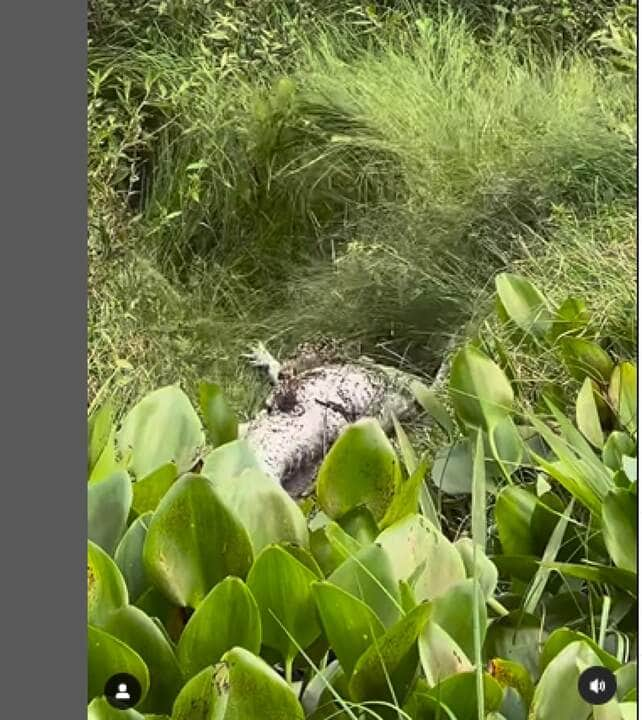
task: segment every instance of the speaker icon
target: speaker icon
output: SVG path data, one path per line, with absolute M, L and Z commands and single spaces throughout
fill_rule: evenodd
M 580 675 L 578 679 L 578 690 L 581 697 L 588 703 L 592 705 L 603 705 L 616 695 L 617 683 L 614 673 L 605 667 L 601 666 L 593 666 L 585 669 Z
M 596 678 L 589 683 L 589 689 L 594 693 L 598 695 L 606 691 L 606 683 L 604 680 L 600 680 Z

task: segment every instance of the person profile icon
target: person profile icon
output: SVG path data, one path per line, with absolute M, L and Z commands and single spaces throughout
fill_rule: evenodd
M 127 686 L 126 683 L 120 683 L 118 686 L 118 692 L 114 695 L 115 699 L 120 700 L 124 700 L 128 701 L 131 700 L 131 696 L 127 690 Z
M 104 692 L 105 697 L 109 704 L 118 709 L 129 709 L 135 707 L 140 700 L 142 695 L 142 689 L 138 680 L 133 676 L 127 673 L 120 673 L 109 678 L 105 685 Z

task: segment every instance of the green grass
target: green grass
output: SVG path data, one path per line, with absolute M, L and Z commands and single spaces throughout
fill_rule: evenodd
M 121 47 L 104 42 L 90 51 L 90 217 L 89 400 L 108 382 L 125 405 L 158 384 L 180 381 L 192 396 L 200 377 L 221 381 L 234 405 L 246 414 L 252 411 L 264 390 L 238 357 L 252 340 L 262 339 L 277 353 L 321 334 L 356 341 L 362 351 L 430 376 L 457 328 L 479 315 L 495 272 L 514 264 L 543 283 L 542 290 L 588 296 L 598 324 L 617 342 L 629 342 L 634 292 L 635 93 L 632 78 L 579 55 L 518 57 L 507 44 L 480 45 L 457 17 L 444 16 L 440 23 L 425 23 L 422 32 L 381 38 L 364 49 L 346 29 L 297 36 L 297 63 L 268 62 L 259 72 L 222 74 L 194 37 Z M 538 378 L 551 371 L 538 360 Z

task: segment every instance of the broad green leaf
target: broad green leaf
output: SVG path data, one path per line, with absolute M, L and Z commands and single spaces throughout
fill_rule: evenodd
M 563 335 L 566 336 L 578 334 L 587 326 L 590 320 L 590 316 L 585 301 L 581 298 L 567 297 L 555 311 L 550 332 L 551 339 L 555 340 Z
M 88 508 L 88 539 L 103 548 L 108 554 L 112 555 L 125 530 L 132 501 L 132 485 L 129 475 L 124 471 L 120 471 L 108 478 L 98 483 L 89 485 L 87 494 Z
M 357 554 L 348 558 L 329 576 L 328 581 L 341 588 L 365 603 L 375 614 L 387 629 L 400 618 L 401 610 L 399 585 L 395 577 L 392 564 L 386 552 L 377 544 L 372 544 L 360 549 Z
M 116 430 L 112 427 L 109 437 L 100 455 L 97 459 L 89 475 L 89 485 L 97 484 L 110 477 L 117 472 L 125 469 L 125 462 L 117 457 L 116 448 Z
M 550 328 L 552 318 L 545 298 L 533 284 L 523 277 L 508 273 L 501 273 L 495 277 L 496 290 L 500 301 L 507 315 L 513 323 L 527 334 L 540 339 L 546 336 Z
M 453 674 L 472 671 L 473 667 L 466 654 L 458 645 L 454 639 L 435 621 L 431 617 L 419 637 L 419 650 L 421 663 L 428 685 L 431 687 Z
M 153 584 L 171 601 L 181 606 L 196 608 L 212 587 L 228 575 L 245 576 L 252 562 L 252 546 L 246 531 L 220 498 L 209 480 L 203 476 L 187 474 L 176 481 L 161 501 L 151 520 L 143 548 L 143 559 L 148 576 Z
M 141 712 L 169 712 L 178 693 L 183 684 L 183 678 L 173 648 L 163 632 L 159 628 L 142 610 L 130 605 L 114 612 L 107 620 L 104 629 L 138 654 L 147 666 L 149 673 L 149 690 L 144 701 L 139 703 L 138 708 Z
M 634 434 L 637 429 L 637 371 L 636 366 L 628 362 L 624 362 L 617 365 L 610 378 L 608 390 L 608 395 L 610 403 L 621 424 L 629 433 Z
M 517 610 L 494 620 L 490 624 L 486 633 L 485 656 L 491 658 L 500 658 L 518 663 L 526 668 L 534 681 L 539 677 L 539 661 L 541 645 L 546 639 L 547 633 L 540 627 L 541 623 L 539 618 L 525 614 L 522 610 Z
M 131 450 L 130 466 L 137 479 L 144 477 L 165 464 L 172 462 L 177 466 L 179 473 L 187 472 L 194 466 L 205 441 L 203 430 L 198 416 L 184 392 L 178 386 L 170 385 L 149 393 L 130 410 L 125 417 L 117 437 L 118 443 L 121 453 L 125 454 Z
M 559 340 L 562 357 L 571 375 L 582 382 L 587 376 L 603 385 L 608 384 L 614 365 L 610 357 L 598 344 L 582 338 L 564 337 Z
M 458 720 L 478 720 L 476 681 L 474 672 L 465 672 L 448 677 L 429 690 L 427 694 L 447 706 Z M 485 672 L 483 676 L 484 706 L 486 712 L 497 710 L 501 704 L 503 693 L 501 686 Z
M 108 701 L 103 696 L 98 696 L 91 701 L 88 708 L 87 720 L 145 720 L 145 716 L 141 715 L 138 711 L 133 709 L 127 710 L 117 709 L 110 705 Z
M 150 521 L 153 513 L 149 512 L 135 520 L 130 526 L 117 547 L 114 555 L 114 559 L 124 578 L 127 586 L 129 596 L 134 603 L 150 585 L 145 569 L 142 556 L 144 543 Z
M 617 696 L 620 701 L 622 701 L 632 692 L 637 692 L 637 687 L 638 669 L 637 662 L 632 661 L 614 670 L 617 682 Z
M 419 659 L 417 644 L 417 639 L 430 615 L 430 607 L 426 602 L 410 611 L 380 637 L 375 639 L 372 644 L 358 659 L 349 682 L 349 688 L 352 699 L 358 702 L 368 700 L 386 700 L 402 704 L 408 695 L 415 676 Z
M 325 576 L 327 576 L 349 557 L 356 554 L 361 550 L 362 546 L 359 542 L 347 533 L 336 523 L 336 522 L 332 521 L 310 534 L 310 547 L 312 554 Z
M 449 388 L 450 397 L 457 414 L 465 424 L 488 431 L 500 422 L 511 412 L 514 398 L 511 384 L 501 369 L 481 351 L 469 344 L 459 351 L 453 359 Z
M 375 540 L 380 531 L 376 521 L 369 510 L 364 506 L 357 506 L 337 521 L 341 528 L 357 541 L 361 546 L 369 544 Z
M 510 475 L 516 471 L 521 465 L 524 455 L 524 442 L 517 427 L 510 416 L 507 416 L 494 427 L 490 433 L 493 443 L 488 442 L 490 453 L 496 461 L 502 465 L 506 472 Z
M 201 382 L 199 389 L 199 398 L 200 408 L 208 433 L 210 443 L 214 448 L 237 439 L 238 433 L 238 419 L 226 400 L 219 385 L 207 382 Z
M 633 573 L 637 572 L 637 520 L 638 516 L 636 495 L 626 490 L 616 489 L 606 495 L 602 508 L 602 519 L 603 537 L 610 556 L 617 567 Z
M 110 614 L 117 609 L 128 604 L 128 596 L 126 584 L 118 568 L 109 555 L 97 545 L 89 541 L 88 546 L 87 564 L 88 598 L 88 622 L 98 626 L 102 625 Z
M 107 401 L 91 415 L 88 421 L 88 475 L 91 475 L 92 471 L 106 447 L 112 433 L 113 411 L 113 407 L 111 402 Z
M 153 587 L 150 587 L 135 601 L 135 605 L 149 616 L 161 623 L 174 643 L 178 640 L 185 624 L 185 613 L 182 608 L 170 602 L 160 591 Z
M 602 448 L 604 441 L 604 437 L 601 425 L 595 398 L 595 392 L 592 380 L 587 377 L 584 382 L 578 395 L 576 405 L 576 421 L 578 428 L 590 443 L 597 448 Z
M 143 703 L 149 689 L 150 679 L 148 668 L 138 653 L 126 644 L 109 633 L 90 624 L 88 628 L 88 700 L 92 699 L 103 694 L 105 685 L 108 679 L 118 673 L 127 673 L 135 677 L 140 684 L 142 692 L 139 707 Z
M 319 579 L 324 577 L 323 573 L 319 565 L 310 551 L 298 544 L 289 542 L 283 542 L 278 545 L 282 548 L 309 570 Z
M 439 399 L 434 391 L 419 381 L 413 379 L 410 384 L 410 389 L 417 401 L 422 407 L 438 424 L 449 438 L 454 434 L 455 428 L 453 421 L 445 406 Z
M 433 601 L 431 605 L 431 621 L 438 623 L 443 630 L 456 642 L 470 660 L 474 659 L 473 629 L 475 622 L 474 578 L 468 578 L 451 587 L 447 592 Z M 482 602 L 477 605 L 477 616 L 482 642 L 485 636 L 487 621 L 486 605 Z
M 220 446 L 205 456 L 201 474 L 216 483 L 223 480 L 239 476 L 244 470 L 249 469 L 263 470 L 262 465 L 249 443 L 243 438 Z
M 551 633 L 543 646 L 540 658 L 540 666 L 542 673 L 546 668 L 564 648 L 574 642 L 583 642 L 587 644 L 600 659 L 600 664 L 615 672 L 622 665 L 617 659 L 605 651 L 594 641 L 583 633 L 566 628 L 559 628 Z
M 615 472 L 622 468 L 623 457 L 632 455 L 636 449 L 635 443 L 628 434 L 620 431 L 613 431 L 608 437 L 602 449 L 602 458 L 605 465 Z
M 396 581 L 405 580 L 411 583 L 417 601 L 431 600 L 443 594 L 451 587 L 466 577 L 466 570 L 462 559 L 454 545 L 437 529 L 421 516 L 415 515 L 399 521 L 382 532 L 376 542 L 382 547 L 389 559 Z
M 416 514 L 420 505 L 421 492 L 428 466 L 428 462 L 425 458 L 417 467 L 409 478 L 402 480 L 398 489 L 380 524 L 382 529 L 386 528 L 410 515 Z M 434 522 L 438 522 L 438 515 L 434 507 L 432 514 Z
M 375 614 L 364 602 L 337 586 L 329 582 L 313 583 L 312 588 L 323 630 L 347 677 L 350 677 L 357 661 L 375 639 L 385 632 L 384 626 Z
M 134 482 L 132 486 L 133 496 L 132 507 L 137 515 L 142 515 L 149 511 L 154 511 L 161 500 L 178 477 L 178 471 L 177 466 L 173 463 L 168 463 L 153 471 L 148 475 Z
M 637 702 L 633 701 L 634 702 L 624 702 L 619 704 L 619 709 L 621 713 L 621 720 L 638 720 L 638 706 Z
M 467 537 L 462 537 L 454 543 L 454 545 L 461 557 L 465 567 L 466 575 L 469 579 L 477 576 L 481 588 L 485 598 L 488 599 L 492 597 L 496 588 L 498 579 L 498 571 L 496 566 L 481 548 L 478 548 L 474 554 L 473 542 L 471 538 Z
M 293 542 L 305 547 L 309 546 L 308 532 L 305 516 L 297 504 L 274 478 L 256 469 L 247 469 L 235 477 L 228 476 L 212 481 L 217 494 L 229 509 L 243 524 L 251 540 L 255 555 L 268 545 L 284 542 Z
M 226 652 L 234 647 L 243 647 L 258 655 L 261 644 L 261 621 L 258 606 L 250 591 L 243 581 L 235 577 L 228 577 L 215 586 L 200 604 L 189 620 L 182 633 L 177 646 L 177 653 L 180 664 L 186 678 L 190 678 L 208 666 L 217 663 Z
M 312 583 L 317 581 L 318 577 L 281 547 L 275 545 L 266 547 L 258 556 L 248 574 L 247 584 L 258 605 L 261 616 L 263 643 L 269 647 L 279 652 L 286 664 L 291 663 L 300 648 L 308 648 L 320 634 L 315 605 L 311 587 Z
M 400 483 L 401 475 L 398 458 L 384 431 L 375 419 L 365 418 L 345 428 L 326 455 L 319 470 L 317 484 L 317 495 L 320 506 L 326 514 L 333 518 L 339 518 L 358 505 L 365 505 L 377 521 L 382 519 Z
M 172 720 L 304 720 L 304 713 L 295 693 L 281 677 L 260 658 L 242 648 L 234 648 L 223 656 L 221 663 L 203 670 L 185 685 L 174 704 Z
M 582 671 L 590 666 L 601 665 L 600 658 L 586 642 L 576 641 L 563 648 L 548 664 L 536 686 L 530 712 L 533 720 L 558 720 L 562 717 L 580 720 L 585 720 L 591 715 L 591 707 L 580 695 L 577 689 L 578 678 Z

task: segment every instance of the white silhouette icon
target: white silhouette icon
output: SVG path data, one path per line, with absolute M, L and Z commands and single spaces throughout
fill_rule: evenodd
M 129 700 L 132 698 L 127 690 L 127 686 L 124 682 L 118 685 L 118 691 L 115 695 L 115 699 L 120 700 Z

